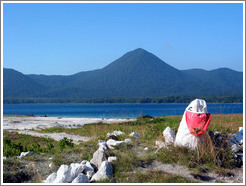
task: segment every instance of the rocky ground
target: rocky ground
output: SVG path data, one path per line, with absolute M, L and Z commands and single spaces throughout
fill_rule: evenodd
M 105 136 L 104 140 L 99 140 L 97 146 L 97 150 L 91 152 L 91 157 L 88 162 L 87 159 L 81 159 L 81 153 L 84 149 L 74 152 L 66 151 L 64 158 L 69 160 L 69 164 L 58 165 L 54 164 L 54 156 L 43 153 L 35 153 L 18 157 L 4 158 L 4 182 L 9 182 L 40 183 L 44 182 L 53 183 L 64 183 L 71 182 L 75 183 L 88 182 L 103 182 L 126 183 L 136 182 L 135 175 L 142 176 L 154 174 L 161 175 L 172 175 L 186 180 L 183 182 L 208 183 L 243 183 L 243 166 L 234 168 L 223 172 L 213 171 L 209 170 L 209 171 L 204 170 L 199 173 L 191 169 L 186 166 L 174 163 L 162 162 L 157 159 L 146 160 L 146 157 L 155 156 L 162 149 L 169 148 L 167 143 L 172 143 L 173 131 L 167 127 L 166 129 L 168 138 L 165 139 L 165 133 L 163 130 L 163 135 L 164 141 L 157 139 L 156 140 L 155 144 L 147 143 L 142 143 L 140 133 L 132 131 L 126 134 L 120 131 L 112 131 Z M 128 170 L 124 168 L 124 172 L 120 172 L 123 178 L 119 178 L 119 172 L 115 172 L 115 168 L 119 169 L 120 158 L 130 156 L 134 154 L 133 158 L 137 159 L 137 163 Z M 229 135 L 230 141 L 232 142 L 231 147 L 236 154 L 243 145 L 242 135 L 242 129 L 240 132 Z M 210 134 L 211 138 L 215 140 L 215 145 L 220 145 L 228 136 L 220 132 Z M 32 131 L 30 130 L 18 130 L 30 135 L 36 135 L 40 134 L 45 135 L 49 135 Z M 16 119 L 12 119 L 4 126 L 13 127 L 11 123 L 20 125 Z M 79 139 L 77 135 L 66 134 L 75 139 Z M 73 142 L 78 142 L 87 141 L 82 139 Z M 145 182 L 140 180 L 145 180 L 139 177 L 138 182 Z M 92 139 L 88 138 L 88 142 Z M 60 136 L 57 132 L 56 135 Z

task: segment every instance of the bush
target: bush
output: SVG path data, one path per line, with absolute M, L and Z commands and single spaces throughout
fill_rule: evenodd
M 3 141 L 3 156 L 8 157 L 15 156 L 19 156 L 22 151 L 23 153 L 23 149 L 24 149 L 22 144 L 19 142 L 20 143 L 15 143 L 13 142 L 9 139 L 4 138 Z
M 63 139 L 59 141 L 58 145 L 61 150 L 62 150 L 68 147 L 73 147 L 74 145 L 72 141 L 74 140 L 70 139 L 66 138 L 68 137 L 64 137 Z

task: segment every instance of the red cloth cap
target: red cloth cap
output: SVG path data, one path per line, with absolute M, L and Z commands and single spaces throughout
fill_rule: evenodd
M 191 112 L 186 110 L 186 122 L 189 130 L 192 135 L 197 136 L 203 134 L 207 129 L 209 125 L 211 119 L 211 115 L 208 113 L 199 113 Z

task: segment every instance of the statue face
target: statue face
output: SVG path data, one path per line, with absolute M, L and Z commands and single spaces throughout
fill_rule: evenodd
M 208 127 L 210 122 L 211 116 L 209 113 L 203 113 L 191 112 L 187 110 L 186 113 L 186 122 L 189 130 L 192 135 L 197 136 L 202 134 L 206 131 Z

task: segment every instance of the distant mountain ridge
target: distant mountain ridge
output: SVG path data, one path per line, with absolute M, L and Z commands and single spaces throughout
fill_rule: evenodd
M 226 68 L 222 68 L 214 70 L 208 71 L 200 69 L 183 70 L 179 70 L 169 65 L 154 55 L 140 48 L 127 53 L 118 59 L 101 69 L 91 71 L 81 72 L 69 76 L 55 75 L 25 75 L 13 69 L 3 69 L 3 97 L 6 98 L 99 98 L 122 97 L 150 97 L 173 96 L 220 96 L 243 95 L 243 73 Z

